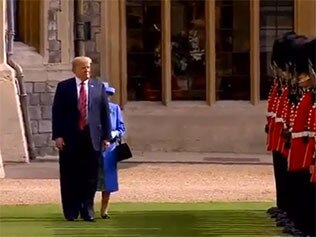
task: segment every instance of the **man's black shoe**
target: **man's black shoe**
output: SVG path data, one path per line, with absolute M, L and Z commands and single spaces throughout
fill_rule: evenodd
M 272 207 L 268 209 L 267 212 L 267 213 L 271 214 L 279 211 L 279 208 L 276 207 Z
M 279 221 L 276 223 L 277 228 L 278 227 L 285 227 L 289 222 L 290 224 L 290 220 L 288 219 L 283 219 Z
M 88 218 L 84 218 L 83 220 L 87 222 L 95 222 L 95 219 L 92 217 Z

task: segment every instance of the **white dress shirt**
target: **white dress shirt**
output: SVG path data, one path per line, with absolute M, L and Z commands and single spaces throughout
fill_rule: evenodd
M 86 93 L 86 97 L 87 105 L 86 103 L 87 115 L 87 120 L 88 118 L 88 110 L 89 98 L 88 94 L 89 90 L 88 84 L 88 80 L 85 80 L 84 83 L 84 88 Z M 80 94 L 80 90 L 82 81 L 79 78 L 75 77 L 76 81 L 77 89 L 77 93 L 78 99 L 79 101 Z

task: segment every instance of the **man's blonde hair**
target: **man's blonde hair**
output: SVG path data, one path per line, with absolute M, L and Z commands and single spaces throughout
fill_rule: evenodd
M 92 63 L 92 59 L 86 56 L 77 56 L 79 57 L 75 57 L 72 62 L 72 71 L 74 71 L 76 66 L 77 66 L 77 64 L 82 62 L 85 63 L 91 64 Z

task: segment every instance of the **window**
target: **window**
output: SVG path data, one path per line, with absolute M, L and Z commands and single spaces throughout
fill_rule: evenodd
M 267 99 L 268 93 L 273 79 L 272 74 L 270 70 L 270 61 L 272 50 L 273 43 L 275 39 L 279 37 L 286 32 L 293 31 L 294 27 L 294 0 L 261 0 L 260 3 L 260 99 Z
M 216 4 L 215 8 L 216 14 L 216 92 L 216 100 L 250 100 L 250 6 L 249 1 L 241 0 L 216 0 Z
M 161 1 L 153 0 L 126 0 L 126 14 L 127 42 L 127 67 L 128 81 L 127 85 L 128 91 L 128 100 L 133 101 L 145 100 L 148 101 L 157 101 L 161 100 L 161 51 L 160 47 L 161 35 Z
M 247 0 L 170 0 L 164 1 L 160 0 L 126 0 L 127 55 L 127 100 L 132 101 L 161 101 L 166 104 L 176 100 L 203 100 L 212 105 L 217 100 L 250 100 L 255 104 L 259 99 L 259 69 L 259 56 L 257 56 L 259 49 L 259 43 L 257 35 L 259 28 L 259 2 Z M 283 5 L 276 15 L 280 26 L 286 27 L 288 23 L 286 15 L 287 7 Z M 271 17 L 265 19 L 265 25 L 271 26 L 275 20 Z M 266 30 L 264 37 L 268 37 L 271 32 Z M 269 3 L 268 10 L 272 11 Z M 250 59 L 255 60 L 252 65 Z M 270 44 L 268 39 L 266 45 Z
M 205 0 L 171 0 L 171 45 L 172 49 L 171 56 L 172 78 L 171 76 L 172 100 L 206 100 L 206 81 L 205 44 L 206 40 L 205 25 Z

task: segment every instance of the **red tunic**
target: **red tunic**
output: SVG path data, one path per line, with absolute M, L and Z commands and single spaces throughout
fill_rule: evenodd
M 309 115 L 307 126 L 309 133 L 309 139 L 305 155 L 304 157 L 305 157 L 304 167 L 312 164 L 311 160 L 314 158 L 315 160 L 316 147 L 315 149 L 316 144 L 315 140 L 316 134 L 316 102 L 314 102 L 314 104 L 310 110 Z
M 279 83 L 275 82 L 272 88 L 268 99 L 267 118 L 267 123 L 268 131 L 266 144 L 268 152 L 272 150 L 272 143 L 273 135 L 272 137 L 273 132 L 275 115 L 277 102 L 278 100 L 278 93 L 277 95 L 278 89 L 278 84 Z
M 284 127 L 288 132 L 291 128 L 291 123 L 292 113 L 294 113 L 296 108 L 295 106 L 288 98 L 285 102 L 284 108 L 283 110 L 282 117 L 285 123 L 284 122 Z M 288 156 L 289 151 L 289 147 L 286 146 L 286 139 L 283 137 L 281 137 L 281 141 L 278 148 L 281 152 L 284 157 L 287 158 Z
M 305 157 L 308 142 L 306 142 L 306 137 L 308 137 L 309 133 L 307 129 L 308 118 L 311 107 L 312 109 L 313 99 L 313 92 L 305 92 L 302 97 L 298 105 L 293 118 L 293 125 L 291 133 L 292 138 L 291 145 L 288 157 L 288 167 L 289 171 L 296 171 L 308 168 L 309 170 L 312 160 L 308 160 L 308 157 Z
M 274 124 L 274 128 L 272 132 L 272 147 L 271 145 L 272 150 L 281 152 L 281 147 L 280 149 L 281 143 L 281 133 L 284 127 L 284 122 L 285 122 L 282 116 L 283 110 L 284 110 L 285 102 L 287 101 L 288 95 L 288 89 L 286 88 L 284 88 L 282 93 L 278 101 L 277 107 L 276 110 L 276 115 Z

